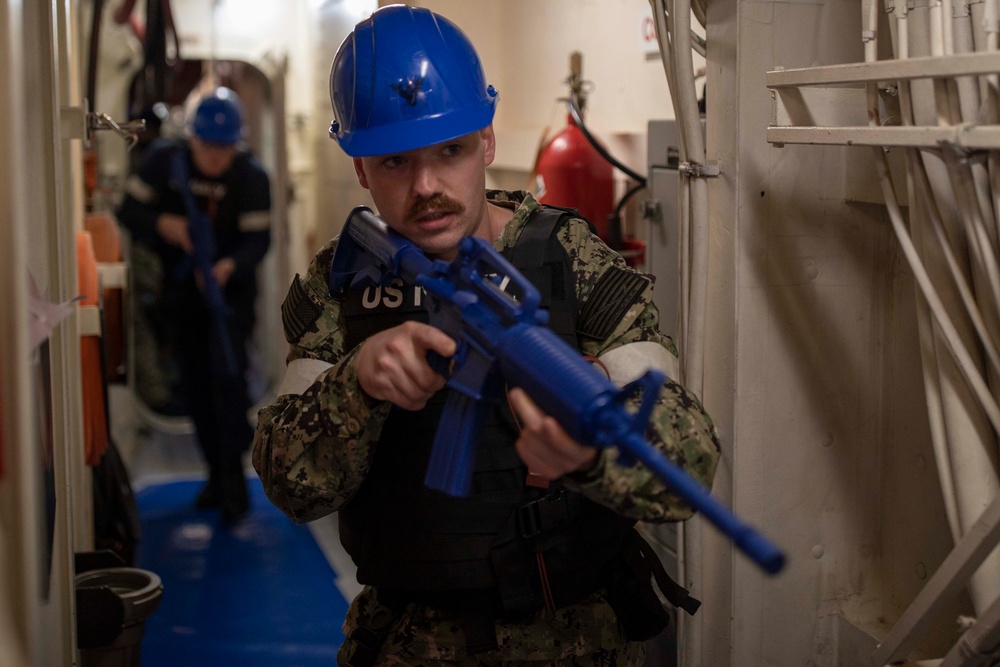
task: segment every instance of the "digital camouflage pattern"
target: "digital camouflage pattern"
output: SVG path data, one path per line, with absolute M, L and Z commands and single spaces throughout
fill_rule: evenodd
M 323 309 L 318 318 L 292 346 L 288 359 L 309 358 L 332 363 L 302 395 L 282 395 L 259 412 L 252 460 L 270 500 L 298 523 L 333 513 L 348 502 L 363 482 L 390 405 L 369 399 L 360 389 L 355 372 L 356 350 L 344 350 L 345 324 L 340 314 L 340 304 L 328 297 L 327 278 L 336 244 L 335 238 L 316 255 L 302 283 L 308 298 Z M 521 660 L 538 664 L 641 664 L 642 644 L 625 642 L 609 604 L 598 594 L 553 614 L 542 611 L 527 622 L 512 624 L 497 622 L 497 634 L 505 661 Z M 693 512 L 642 464 L 627 468 L 618 464 L 615 449 L 600 451 L 599 463 L 585 475 L 566 476 L 565 485 L 626 516 L 648 522 L 682 521 Z M 663 385 L 646 438 L 707 488 L 711 485 L 720 452 L 713 424 L 696 397 L 670 379 Z M 410 605 L 387 639 L 379 664 L 440 665 L 442 660 L 464 665 L 489 665 L 492 654 L 480 654 L 466 660 L 464 635 L 460 624 L 436 610 Z M 569 254 L 576 276 L 578 303 L 584 308 L 600 276 L 611 267 L 627 268 L 624 259 L 593 234 L 585 221 L 576 218 L 560 228 L 559 239 Z M 615 348 L 634 342 L 657 342 L 677 356 L 673 341 L 658 330 L 658 313 L 652 300 L 653 284 L 652 278 L 606 340 L 584 340 L 581 353 L 596 357 Z M 488 191 L 489 201 L 514 209 L 516 213 L 494 245 L 499 251 L 512 246 L 538 204 L 527 192 Z M 343 626 L 348 637 L 374 600 L 374 592 L 367 587 L 353 603 Z M 599 654 L 605 649 L 617 653 L 606 660 L 595 656 L 575 663 L 573 658 Z
M 465 636 L 460 618 L 453 613 L 411 604 L 392 627 L 376 665 L 405 665 L 411 667 L 438 667 L 445 665 L 458 667 L 571 666 L 592 666 L 623 667 L 642 664 L 645 656 L 644 643 L 625 641 L 613 611 L 600 593 L 595 593 L 577 604 L 564 607 L 553 613 L 543 610 L 518 623 L 497 620 L 496 626 L 498 650 L 468 656 L 465 650 Z M 367 614 L 375 603 L 373 592 L 369 586 L 357 598 L 349 611 L 344 625 L 346 634 Z M 352 644 L 347 641 L 338 656 L 342 665 L 350 655 Z

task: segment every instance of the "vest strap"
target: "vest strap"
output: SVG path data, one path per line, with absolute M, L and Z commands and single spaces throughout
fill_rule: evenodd
M 518 511 L 518 525 L 521 536 L 527 539 L 533 538 L 568 522 L 573 515 L 572 511 L 575 507 L 574 496 L 561 488 L 557 492 L 529 502 L 521 506 Z
M 532 214 L 529 224 L 525 225 L 517 241 L 509 252 L 509 259 L 514 266 L 529 267 L 541 267 L 545 263 L 548 241 L 556 227 L 564 217 L 571 215 L 568 211 L 558 208 L 547 206 L 542 206 Z
M 474 598 L 462 611 L 462 622 L 466 640 L 466 649 L 470 656 L 496 650 L 498 646 L 496 635 L 496 615 L 494 606 L 485 600 Z
M 625 537 L 622 549 L 613 570 L 612 579 L 606 590 L 607 601 L 614 610 L 627 638 L 631 641 L 643 641 L 653 638 L 670 624 L 670 616 L 654 589 L 653 580 L 663 593 L 668 602 L 683 609 L 691 615 L 701 606 L 699 601 L 690 596 L 688 591 L 672 580 L 666 572 L 656 552 L 633 527 Z
M 700 607 L 701 601 L 691 596 L 689 591 L 672 579 L 666 571 L 654 549 L 636 532 L 635 534 L 638 538 L 638 546 L 644 560 L 648 563 L 652 570 L 653 577 L 667 601 L 677 607 L 682 609 L 690 615 L 694 615 Z

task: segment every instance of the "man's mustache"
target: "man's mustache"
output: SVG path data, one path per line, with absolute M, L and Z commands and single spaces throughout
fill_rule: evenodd
M 465 211 L 465 206 L 460 202 L 440 193 L 427 198 L 421 199 L 415 202 L 411 207 L 406 216 L 406 221 L 414 221 L 428 212 L 432 211 L 446 213 L 460 214 Z

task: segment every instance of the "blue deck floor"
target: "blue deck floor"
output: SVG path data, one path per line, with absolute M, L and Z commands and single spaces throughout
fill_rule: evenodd
M 146 487 L 136 493 L 143 528 L 136 566 L 158 573 L 165 589 L 160 607 L 146 620 L 146 635 L 142 644 L 142 667 L 197 667 L 203 665 L 215 667 L 307 667 L 336 665 L 335 655 L 343 640 L 341 625 L 348 604 L 335 584 L 336 575 L 308 528 L 294 524 L 269 503 L 256 479 L 248 479 L 251 495 L 251 513 L 234 528 L 222 527 L 217 512 L 194 510 L 193 502 L 203 483 L 199 480 L 171 481 Z

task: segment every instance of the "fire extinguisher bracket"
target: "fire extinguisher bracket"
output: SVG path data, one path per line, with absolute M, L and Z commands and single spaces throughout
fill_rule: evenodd
M 715 161 L 706 163 L 705 165 L 684 161 L 677 166 L 679 171 L 691 177 L 702 177 L 709 178 L 721 176 L 721 167 L 719 162 Z

